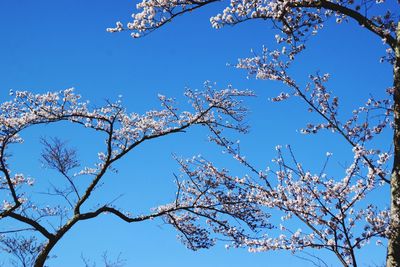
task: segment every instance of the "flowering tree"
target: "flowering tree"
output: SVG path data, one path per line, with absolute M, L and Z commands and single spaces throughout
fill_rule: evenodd
M 355 251 L 376 237 L 387 238 L 387 266 L 400 266 L 400 76 L 400 39 L 399 2 L 357 0 L 283 0 L 275 1 L 229 0 L 223 12 L 209 18 L 213 27 L 218 28 L 256 19 L 269 20 L 280 33 L 274 37 L 281 46 L 279 50 L 263 49 L 259 55 L 239 60 L 237 67 L 246 70 L 257 79 L 278 81 L 288 86 L 290 91 L 281 93 L 273 101 L 283 101 L 290 97 L 297 97 L 303 100 L 310 112 L 317 113 L 323 121 L 319 123 L 309 124 L 301 131 L 305 134 L 315 134 L 323 130 L 330 130 L 351 146 L 354 154 L 353 162 L 347 167 L 344 177 L 331 178 L 323 171 L 314 174 L 297 161 L 292 150 L 289 146 L 284 154 L 282 147 L 277 147 L 278 155 L 275 161 L 278 166 L 277 170 L 260 171 L 240 154 L 238 145 L 224 138 L 212 138 L 217 143 L 249 169 L 253 175 L 242 178 L 233 177 L 226 169 L 220 170 L 210 162 L 200 158 L 180 162 L 183 170 L 201 188 L 217 187 L 222 184 L 229 183 L 229 192 L 240 192 L 240 197 L 257 204 L 261 210 L 278 210 L 284 213 L 279 227 L 281 232 L 276 237 L 262 236 L 247 238 L 235 227 L 214 229 L 219 233 L 231 237 L 233 246 L 246 246 L 255 251 L 280 249 L 296 251 L 306 248 L 327 249 L 333 252 L 344 266 L 358 266 Z M 320 30 L 325 22 L 332 18 L 341 23 L 353 20 L 366 30 L 383 41 L 387 53 L 381 60 L 393 65 L 393 86 L 387 90 L 388 98 L 381 100 L 370 98 L 363 107 L 356 108 L 350 118 L 344 119 L 338 116 L 339 101 L 326 86 L 329 74 L 310 74 L 310 82 L 303 87 L 287 72 L 296 55 L 305 49 L 305 41 Z M 176 17 L 222 0 L 182 0 L 168 1 L 144 0 L 137 5 L 137 11 L 132 16 L 133 20 L 125 25 L 119 22 L 109 32 L 131 31 L 134 38 L 143 36 L 170 22 Z M 390 208 L 386 209 L 372 204 L 368 198 L 370 193 L 386 187 L 390 193 Z M 393 150 L 387 151 L 375 147 L 372 141 L 388 127 L 393 131 Z M 303 224 L 306 230 L 293 230 L 287 222 L 291 220 Z M 265 224 L 269 229 L 275 225 Z M 392 165 L 391 171 L 387 170 Z
M 80 222 L 95 218 L 104 213 L 111 214 L 128 223 L 144 221 L 158 217 L 164 217 L 181 232 L 189 247 L 194 249 L 211 246 L 209 239 L 203 238 L 208 233 L 193 223 L 193 216 L 205 217 L 222 227 L 229 228 L 227 222 L 216 217 L 218 213 L 231 215 L 253 228 L 260 226 L 262 213 L 254 203 L 243 200 L 236 194 L 226 194 L 226 189 L 214 190 L 214 194 L 207 194 L 195 185 L 195 181 L 178 182 L 178 193 L 174 202 L 157 207 L 150 214 L 138 215 L 123 211 L 106 199 L 98 200 L 98 205 L 91 206 L 88 202 L 107 173 L 114 170 L 113 165 L 145 141 L 180 132 L 194 125 L 201 125 L 208 128 L 217 137 L 226 128 L 242 132 L 247 130 L 241 123 L 245 111 L 237 97 L 253 95 L 253 93 L 232 88 L 216 91 L 208 83 L 204 92 L 187 90 L 186 95 L 192 107 L 192 112 L 186 111 L 178 112 L 173 100 L 159 95 L 162 109 L 149 111 L 142 115 L 135 113 L 127 113 L 120 101 L 108 103 L 102 107 L 92 108 L 70 89 L 54 93 L 36 94 L 24 91 L 15 92 L 13 99 L 0 105 L 0 184 L 2 203 L 0 214 L 2 229 L 0 240 L 2 250 L 14 256 L 13 266 L 43 266 L 49 257 L 54 246 L 60 242 L 64 235 Z M 15 170 L 11 161 L 10 147 L 23 142 L 23 132 L 32 127 L 58 123 L 63 121 L 73 124 L 103 135 L 105 139 L 104 149 L 99 151 L 97 162 L 92 166 L 81 166 L 76 151 L 67 147 L 65 143 L 57 138 L 43 140 L 42 162 L 47 167 L 56 170 L 65 182 L 50 184 L 48 204 L 44 206 L 34 200 L 35 192 L 28 189 L 35 186 L 35 179 Z

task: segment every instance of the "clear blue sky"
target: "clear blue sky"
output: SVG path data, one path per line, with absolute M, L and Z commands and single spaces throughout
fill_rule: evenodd
M 119 20 L 127 22 L 134 7 L 135 1 L 121 0 L 80 1 L 76 0 L 2 0 L 0 4 L 0 101 L 8 99 L 8 90 L 30 90 L 38 93 L 74 87 L 83 97 L 98 105 L 122 95 L 128 110 L 138 112 L 158 107 L 157 94 L 162 93 L 184 101 L 182 94 L 185 87 L 201 88 L 204 80 L 215 81 L 221 88 L 231 84 L 242 89 L 253 89 L 259 97 L 246 101 L 251 110 L 248 121 L 252 126 L 250 134 L 241 137 L 245 154 L 262 168 L 268 165 L 275 154 L 275 144 L 292 144 L 305 164 L 311 169 L 320 166 L 326 151 L 334 151 L 334 163 L 348 163 L 352 158 L 341 158 L 349 155 L 350 147 L 330 135 L 324 134 L 316 138 L 303 136 L 296 132 L 308 121 L 315 121 L 315 117 L 310 118 L 301 102 L 293 100 L 283 104 L 271 103 L 267 99 L 280 93 L 283 88 L 280 84 L 246 79 L 246 73 L 225 65 L 250 55 L 250 49 L 259 50 L 263 45 L 275 46 L 271 24 L 251 22 L 218 30 L 211 29 L 208 18 L 222 9 L 218 4 L 183 17 L 142 39 L 134 40 L 127 33 L 111 34 L 104 30 Z M 198 252 L 189 251 L 175 238 L 176 231 L 159 220 L 128 225 L 106 215 L 76 226 L 57 246 L 53 253 L 58 256 L 47 263 L 53 267 L 83 266 L 80 255 L 97 260 L 106 249 L 112 257 L 121 252 L 128 266 L 154 267 L 205 266 L 312 266 L 288 253 L 278 252 L 251 254 L 244 249 L 226 251 L 221 243 L 212 249 Z M 379 97 L 392 82 L 390 65 L 378 63 L 385 50 L 381 41 L 353 23 L 338 26 L 328 22 L 327 27 L 307 44 L 307 50 L 297 59 L 292 71 L 301 82 L 307 74 L 318 70 L 332 74 L 331 87 L 341 98 L 345 115 L 372 94 Z M 234 162 L 206 142 L 206 133 L 197 128 L 184 135 L 169 137 L 145 144 L 119 163 L 119 174 L 107 176 L 104 185 L 93 198 L 93 203 L 100 203 L 96 199 L 109 201 L 123 194 L 116 203 L 132 212 L 147 211 L 151 208 L 169 201 L 174 197 L 173 173 L 178 171 L 178 166 L 171 157 L 171 153 L 186 156 L 201 154 L 223 166 L 238 169 Z M 24 135 L 26 144 L 15 148 L 13 165 L 17 170 L 34 176 L 40 185 L 49 179 L 50 172 L 43 172 L 38 161 L 40 150 L 37 140 L 41 136 L 61 136 L 77 148 L 81 158 L 90 162 L 95 161 L 96 147 L 102 144 L 101 138 L 89 135 L 81 129 L 52 127 L 29 130 Z M 385 250 L 371 246 L 364 258 L 366 264 L 383 263 Z M 37 201 L 45 203 L 46 199 L 40 196 Z

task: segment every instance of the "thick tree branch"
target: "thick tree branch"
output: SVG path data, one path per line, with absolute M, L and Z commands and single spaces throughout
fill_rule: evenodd
M 21 222 L 29 225 L 39 232 L 49 240 L 54 239 L 55 236 L 46 230 L 41 224 L 34 220 L 19 214 L 13 212 L 8 215 L 8 216 L 17 220 Z
M 311 3 L 307 1 L 303 2 L 299 2 L 289 3 L 289 6 L 295 7 L 316 8 L 323 8 L 337 12 L 343 14 L 352 18 L 358 22 L 361 26 L 366 28 L 386 41 L 391 48 L 394 49 L 396 45 L 396 39 L 392 36 L 390 34 L 386 34 L 383 30 L 372 21 L 358 12 L 349 8 L 333 2 L 325 0 L 320 0 L 315 2 L 311 2 Z

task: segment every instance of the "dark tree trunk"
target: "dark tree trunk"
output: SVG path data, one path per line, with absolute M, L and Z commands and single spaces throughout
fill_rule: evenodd
M 394 67 L 394 135 L 393 139 L 394 149 L 394 159 L 391 180 L 391 205 L 390 209 L 391 215 L 392 230 L 388 245 L 387 263 L 387 267 L 400 267 L 400 224 L 399 220 L 400 214 L 400 21 L 397 26 L 396 38 L 395 57 L 396 57 Z
M 37 258 L 35 262 L 34 267 L 41 267 L 45 266 L 44 264 L 48 257 L 50 252 L 56 244 L 58 242 L 54 240 L 50 240 L 44 247 L 41 251 Z
M 45 245 L 39 254 L 35 262 L 34 267 L 44 267 L 45 263 L 48 258 L 51 251 L 54 247 L 64 235 L 65 234 L 79 221 L 79 215 L 76 215 L 61 228 L 58 231 L 54 237 L 50 239 L 49 240 Z

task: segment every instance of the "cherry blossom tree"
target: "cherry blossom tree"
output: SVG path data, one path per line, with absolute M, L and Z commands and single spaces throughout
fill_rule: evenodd
M 226 169 L 220 170 L 210 162 L 201 158 L 179 161 L 183 171 L 198 188 L 203 188 L 203 192 L 228 184 L 229 194 L 238 192 L 241 198 L 257 204 L 261 210 L 282 211 L 282 221 L 274 225 L 269 224 L 268 211 L 263 222 L 268 229 L 275 227 L 281 229 L 275 238 L 266 235 L 255 237 L 245 237 L 242 231 L 232 226 L 228 228 L 214 228 L 215 232 L 230 237 L 236 247 L 246 246 L 253 251 L 260 251 L 281 249 L 295 252 L 306 248 L 325 249 L 333 252 L 344 266 L 358 266 L 355 251 L 377 237 L 387 239 L 387 266 L 400 266 L 400 56 L 400 39 L 399 2 L 380 0 L 375 1 L 363 0 L 261 0 L 257 1 L 251 0 L 176 0 L 172 1 L 154 0 L 144 0 L 137 4 L 132 21 L 125 24 L 117 22 L 115 27 L 106 29 L 110 32 L 130 31 L 133 38 L 142 37 L 172 21 L 176 17 L 217 2 L 226 2 L 226 6 L 221 13 L 210 17 L 211 26 L 217 29 L 227 25 L 231 26 L 250 20 L 262 20 L 270 22 L 279 33 L 274 36 L 281 47 L 277 50 L 264 49 L 250 58 L 240 59 L 236 67 L 245 70 L 256 79 L 277 81 L 289 86 L 287 90 L 271 100 L 279 102 L 296 96 L 304 102 L 308 110 L 319 115 L 322 122 L 305 125 L 302 134 L 316 134 L 324 130 L 330 130 L 351 147 L 354 155 L 352 164 L 347 166 L 344 176 L 332 178 L 323 171 L 315 173 L 309 171 L 296 159 L 294 151 L 290 148 L 277 147 L 278 156 L 275 160 L 278 168 L 261 171 L 241 154 L 238 144 L 217 135 L 213 140 L 250 170 L 249 176 L 237 178 Z M 382 49 L 387 52 L 380 60 L 393 66 L 393 87 L 387 89 L 388 98 L 384 99 L 369 98 L 364 106 L 355 109 L 350 119 L 338 116 L 339 100 L 326 86 L 330 74 L 315 73 L 309 76 L 309 83 L 304 86 L 296 81 L 287 71 L 298 53 L 304 50 L 307 39 L 318 33 L 326 21 L 334 19 L 339 25 L 353 20 L 370 33 L 383 41 Z M 393 147 L 389 152 L 375 146 L 373 141 L 387 129 L 393 132 Z M 371 192 L 385 188 L 390 208 L 376 206 L 368 197 Z M 303 225 L 304 229 L 292 230 L 291 220 Z M 185 192 L 194 192 L 194 188 L 185 188 Z M 169 223 L 177 225 L 172 218 Z M 327 161 L 332 156 L 328 152 Z M 236 207 L 230 207 L 232 213 Z
M 0 212 L 2 227 L 0 242 L 2 251 L 10 254 L 14 259 L 9 262 L 15 266 L 45 266 L 47 260 L 52 257 L 52 250 L 75 225 L 108 213 L 128 223 L 139 222 L 161 217 L 173 224 L 192 249 L 208 247 L 214 242 L 206 237 L 208 233 L 193 222 L 194 215 L 206 218 L 221 227 L 228 228 L 228 223 L 220 219 L 217 214 L 229 214 L 253 228 L 262 227 L 262 213 L 254 203 L 241 198 L 237 193 L 227 195 L 225 189 L 214 190 L 214 194 L 209 194 L 196 187 L 195 181 L 177 182 L 178 193 L 174 202 L 154 208 L 149 214 L 136 214 L 134 210 L 122 211 L 111 199 L 99 199 L 94 207 L 88 200 L 94 198 L 95 192 L 106 174 L 115 171 L 114 164 L 143 143 L 171 134 L 183 132 L 190 127 L 198 125 L 208 128 L 213 135 L 220 136 L 224 129 L 245 132 L 247 127 L 241 123 L 246 110 L 242 107 L 240 97 L 253 95 L 250 91 L 240 91 L 231 87 L 217 91 L 207 82 L 203 92 L 187 90 L 185 94 L 193 111 L 179 111 L 176 107 L 173 99 L 160 95 L 161 110 L 150 110 L 142 115 L 135 113 L 128 113 L 122 105 L 122 101 L 108 102 L 102 107 L 92 107 L 71 89 L 40 94 L 23 91 L 12 92 L 12 100 L 0 104 L 0 185 L 2 201 Z M 99 151 L 93 166 L 82 166 L 75 150 L 68 147 L 66 143 L 57 138 L 42 139 L 42 161 L 43 165 L 58 172 L 64 181 L 50 183 L 46 204 L 35 201 L 35 190 L 30 190 L 41 178 L 28 176 L 15 169 L 12 159 L 12 147 L 22 143 L 24 139 L 24 132 L 33 127 L 43 127 L 61 122 L 69 123 L 104 136 L 104 148 Z

